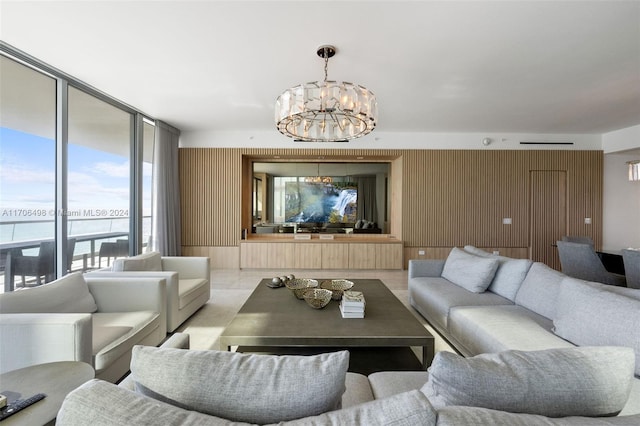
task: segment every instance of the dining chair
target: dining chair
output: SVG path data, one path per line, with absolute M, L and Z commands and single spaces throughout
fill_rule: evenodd
M 608 272 L 605 268 L 593 247 L 589 244 L 585 244 L 563 241 L 557 241 L 557 245 L 561 264 L 562 272 L 567 275 L 576 278 L 596 282 L 618 286 L 626 286 L 626 281 L 624 276 Z
M 12 254 L 11 259 L 11 275 L 10 279 L 13 280 L 15 276 L 21 276 L 22 282 L 22 286 L 26 288 L 26 277 L 36 277 L 36 284 L 41 285 L 43 276 L 45 283 L 53 280 L 55 272 L 55 243 L 52 241 L 45 241 L 40 243 L 38 255 L 34 256 L 28 256 L 22 255 L 22 252 Z
M 573 236 L 567 235 L 562 237 L 562 241 L 577 243 L 584 244 L 589 244 L 594 247 L 594 243 L 592 238 L 587 236 Z
M 631 288 L 640 289 L 640 250 L 623 249 L 622 252 L 623 260 L 625 268 L 627 287 Z

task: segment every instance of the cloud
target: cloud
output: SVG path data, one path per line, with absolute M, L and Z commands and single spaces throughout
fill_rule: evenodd
M 130 165 L 128 160 L 123 163 L 103 162 L 95 163 L 91 169 L 92 170 L 104 175 L 111 176 L 109 177 L 128 178 L 130 175 Z
M 30 183 L 55 184 L 55 172 L 53 169 L 49 170 L 35 170 L 31 168 L 19 165 L 13 165 L 3 164 L 0 170 L 0 180 L 3 184 L 8 183 L 16 184 L 25 183 Z

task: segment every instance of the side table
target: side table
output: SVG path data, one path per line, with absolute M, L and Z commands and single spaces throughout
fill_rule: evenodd
M 95 376 L 95 372 L 92 366 L 86 363 L 73 361 L 62 361 L 35 365 L 16 370 L 10 371 L 0 375 L 0 393 L 6 396 L 9 404 L 18 399 L 24 399 L 39 393 L 47 394 L 45 399 L 39 401 L 2 421 L 1 426 L 26 425 L 45 425 L 55 419 L 64 399 L 68 393 Z

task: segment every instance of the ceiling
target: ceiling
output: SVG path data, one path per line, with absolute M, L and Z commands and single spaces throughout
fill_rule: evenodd
M 640 2 L 636 1 L 283 1 L 0 1 L 0 38 L 5 42 L 158 119 L 163 120 L 185 131 L 274 131 L 274 101 L 285 88 L 323 78 L 323 61 L 315 55 L 318 45 L 335 44 L 338 53 L 329 62 L 329 78 L 363 84 L 377 95 L 379 109 L 378 131 L 388 132 L 466 132 L 603 133 L 640 124 Z

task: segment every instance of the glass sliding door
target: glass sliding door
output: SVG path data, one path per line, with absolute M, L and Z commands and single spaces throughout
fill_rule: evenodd
M 54 239 L 55 233 L 56 121 L 56 80 L 8 57 L 0 55 L 0 262 L 2 290 L 9 291 L 17 287 L 38 285 L 51 280 L 55 277 L 55 250 Z
M 66 215 L 69 239 L 76 239 L 75 257 L 87 255 L 89 267 L 102 267 L 110 265 L 114 258 L 127 256 L 129 252 L 130 216 L 131 161 L 133 125 L 133 118 L 131 114 L 82 91 L 70 86 L 68 94 L 69 115 L 68 136 L 68 211 Z

